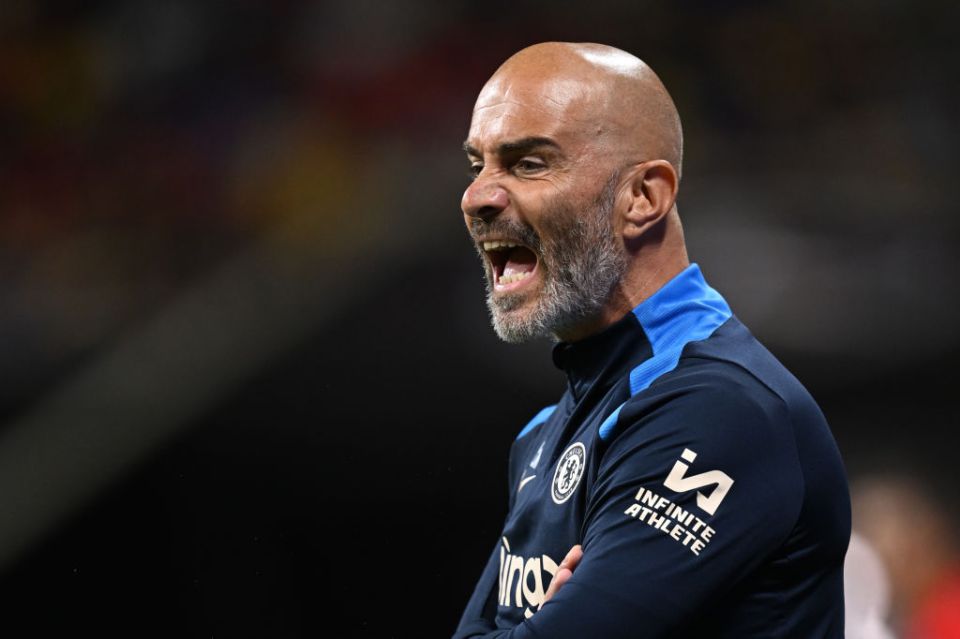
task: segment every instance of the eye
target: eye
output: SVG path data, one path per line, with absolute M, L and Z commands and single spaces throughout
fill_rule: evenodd
M 470 164 L 468 171 L 468 175 L 472 180 L 477 178 L 483 168 L 483 164 L 478 162 L 474 162 Z
M 523 158 L 514 163 L 514 169 L 519 173 L 529 174 L 530 173 L 535 173 L 546 169 L 546 165 L 541 160 L 533 158 Z

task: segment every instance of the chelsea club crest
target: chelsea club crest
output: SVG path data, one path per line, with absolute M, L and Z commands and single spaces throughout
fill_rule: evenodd
M 552 484 L 551 497 L 556 504 L 561 504 L 568 500 L 578 485 L 585 468 L 585 448 L 582 443 L 576 442 L 567 448 L 558 461 Z

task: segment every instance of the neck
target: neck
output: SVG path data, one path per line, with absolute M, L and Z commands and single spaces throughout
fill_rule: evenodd
M 661 288 L 690 264 L 686 250 L 674 254 L 671 258 L 641 265 L 637 259 L 633 266 L 612 290 L 609 300 L 599 312 L 567 331 L 554 335 L 559 341 L 575 342 L 600 332 L 623 317 Z
M 632 246 L 625 246 L 629 256 L 629 265 L 624 276 L 613 288 L 607 302 L 597 313 L 565 331 L 554 335 L 558 341 L 572 342 L 581 340 L 603 330 L 621 318 L 652 295 L 690 264 L 686 249 L 682 225 L 675 205 L 662 220 Z

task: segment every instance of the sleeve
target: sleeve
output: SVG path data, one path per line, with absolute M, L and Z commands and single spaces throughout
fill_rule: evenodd
M 496 629 L 495 620 L 497 603 L 496 598 L 496 582 L 499 571 L 499 556 L 500 546 L 499 539 L 492 552 L 484 570 L 464 611 L 452 639 L 459 639 L 467 637 L 484 636 Z
M 704 384 L 635 396 L 622 407 L 615 430 L 601 456 L 595 479 L 588 492 L 583 530 L 583 558 L 564 587 L 533 616 L 512 629 L 457 635 L 485 639 L 563 639 L 588 636 L 616 639 L 675 637 L 685 624 L 713 608 L 726 593 L 785 542 L 798 518 L 803 497 L 803 483 L 790 421 L 784 403 L 771 394 L 764 396 L 755 389 Z

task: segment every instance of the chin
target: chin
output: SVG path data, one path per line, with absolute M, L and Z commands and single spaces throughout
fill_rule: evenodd
M 500 339 L 509 343 L 521 343 L 543 336 L 543 332 L 529 320 L 529 312 L 505 311 L 497 310 L 491 307 L 490 311 L 492 326 Z

